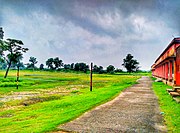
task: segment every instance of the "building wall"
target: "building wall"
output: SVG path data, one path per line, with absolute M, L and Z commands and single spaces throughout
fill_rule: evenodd
M 152 67 L 152 72 L 153 76 L 160 78 L 166 83 L 173 86 L 180 86 L 180 38 L 175 38 L 177 39 L 173 39 L 173 40 L 168 46 L 165 50 L 158 58 L 155 62 Z

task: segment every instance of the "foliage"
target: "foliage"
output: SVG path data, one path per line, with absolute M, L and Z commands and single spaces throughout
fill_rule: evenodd
M 36 66 L 34 65 L 38 63 L 37 59 L 34 57 L 30 57 L 29 62 L 31 62 L 27 64 L 27 68 L 31 68 L 35 69 Z
M 96 65 L 94 65 L 93 68 L 93 72 L 101 74 L 104 73 L 103 68 L 104 67 L 100 66 L 99 67 Z
M 0 59 L 0 69 L 3 70 L 7 68 L 7 64 L 3 59 L 3 57 L 1 61 Z
M 4 51 L 8 52 L 7 53 L 6 57 L 4 53 L 3 54 L 2 52 L 2 55 L 6 61 L 8 66 L 4 77 L 5 78 L 7 77 L 10 66 L 11 68 L 12 63 L 16 64 L 17 63 L 24 57 L 22 56 L 23 54 L 24 53 L 28 51 L 28 48 L 23 48 L 22 46 L 24 45 L 22 41 L 21 40 L 11 39 L 6 39 L 8 40 L 3 42 L 5 43 L 1 43 L 1 47 L 3 50 L 3 53 Z
M 160 105 L 161 111 L 164 112 L 165 123 L 167 124 L 168 130 L 170 132 L 180 132 L 180 104 L 173 100 L 171 96 L 170 96 L 166 90 L 167 88 L 171 88 L 170 86 L 163 84 L 165 83 L 159 82 L 154 82 L 153 85 L 153 89 L 155 93 L 158 97 Z
M 44 69 L 44 64 L 40 64 L 40 65 L 39 69 L 42 70 Z
M 122 64 L 126 69 L 128 73 L 129 71 L 129 73 L 137 71 L 139 68 L 138 64 L 139 66 L 139 62 L 136 60 L 132 58 L 134 57 L 130 54 L 128 54 L 124 60 L 123 58 L 123 64 Z
M 103 75 L 95 74 L 93 76 L 93 90 L 91 93 L 89 90 L 89 75 L 81 73 L 82 74 L 68 73 L 56 72 L 34 71 L 25 71 L 21 71 L 20 82 L 21 86 L 18 90 L 14 87 L 0 87 L 0 96 L 13 94 L 22 93 L 39 94 L 41 96 L 35 96 L 31 98 L 24 100 L 14 100 L 0 104 L 0 132 L 4 132 L 9 133 L 17 132 L 21 133 L 28 132 L 46 132 L 56 130 L 57 125 L 64 123 L 73 119 L 77 117 L 88 110 L 113 98 L 119 94 L 122 90 L 131 85 L 135 83 L 135 82 L 139 76 L 125 75 L 111 75 L 101 74 Z M 0 79 L 3 83 L 8 83 L 14 82 L 13 78 L 9 78 L 14 75 L 15 71 L 10 71 L 10 77 L 6 79 Z M 4 71 L 0 71 L 0 75 L 2 75 Z
M 71 69 L 71 65 L 69 64 L 64 64 L 64 69 Z
M 4 32 L 1 26 L 0 29 L 0 39 L 3 39 L 4 33 Z
M 118 68 L 114 71 L 117 72 L 123 72 L 123 70 L 122 69 L 118 69 Z
M 52 59 L 54 58 L 49 58 L 46 62 L 46 64 L 48 67 L 49 68 L 52 70 L 55 70 L 62 67 L 63 65 L 63 61 L 58 58 L 60 57 L 55 57 L 57 58 Z
M 58 58 L 60 57 L 58 57 L 54 58 L 54 62 L 53 60 L 55 67 L 55 69 L 61 68 L 63 65 L 63 61 Z
M 86 73 L 89 69 L 89 66 L 85 63 L 76 63 L 74 67 L 74 70 L 77 71 L 82 71 Z
M 49 58 L 46 62 L 47 67 L 51 69 L 54 69 L 53 64 L 53 60 L 54 62 L 53 58 Z
M 114 73 L 115 67 L 113 65 L 109 65 L 107 68 L 107 73 Z

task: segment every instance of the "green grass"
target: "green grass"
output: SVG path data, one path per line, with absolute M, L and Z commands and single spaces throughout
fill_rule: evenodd
M 172 98 L 168 93 L 166 90 L 166 89 L 171 88 L 170 86 L 163 84 L 165 83 L 159 82 L 154 82 L 153 85 L 153 89 L 155 93 L 158 97 L 160 105 L 161 111 L 164 112 L 165 123 L 166 123 L 168 128 L 168 132 L 170 132 L 179 133 L 180 131 L 180 103 L 179 105 L 176 101 L 175 102 Z
M 0 78 L 0 83 L 7 83 L 6 86 L 0 86 L 0 97 L 7 95 L 12 95 L 16 93 L 22 93 L 27 92 L 36 93 L 39 95 L 26 99 L 17 100 L 13 100 L 6 102 L 0 102 L 0 132 L 12 133 L 15 132 L 19 133 L 30 132 L 45 132 L 57 130 L 58 125 L 69 121 L 79 116 L 83 113 L 113 98 L 119 94 L 123 90 L 129 86 L 136 83 L 136 80 L 141 76 L 129 75 L 119 75 L 97 74 L 93 74 L 93 90 L 91 93 L 89 90 L 89 75 L 81 73 L 65 73 L 61 72 L 21 71 L 20 80 L 20 86 L 18 90 L 12 85 L 7 85 L 10 84 L 14 84 L 16 79 L 15 78 L 15 71 L 10 71 L 8 79 Z M 0 70 L 0 76 L 3 76 L 4 72 Z

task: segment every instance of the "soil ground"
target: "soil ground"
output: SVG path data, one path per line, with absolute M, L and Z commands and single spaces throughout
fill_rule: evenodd
M 61 125 L 58 128 L 62 131 L 59 131 L 59 133 L 64 132 L 100 132 L 118 132 L 116 133 L 123 132 L 128 132 L 126 133 L 133 132 L 139 132 L 145 133 L 154 132 L 167 132 L 166 126 L 164 125 L 163 118 L 159 109 L 158 100 L 154 93 L 151 89 L 152 84 L 152 80 L 148 77 L 144 76 L 142 78 L 138 80 L 138 84 L 133 85 L 133 86 L 128 88 L 124 91 L 117 97 L 113 100 L 109 102 L 99 106 L 84 114 L 78 118 L 68 123 Z

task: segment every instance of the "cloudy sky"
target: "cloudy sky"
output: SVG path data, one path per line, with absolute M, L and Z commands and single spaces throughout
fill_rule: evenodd
M 94 62 L 94 64 L 101 65 L 105 67 L 111 64 L 118 68 L 122 68 L 123 58 L 129 53 L 133 55 L 139 62 L 142 70 L 149 70 L 155 60 L 167 46 L 174 37 L 180 36 L 180 0 L 0 0 L 0 27 L 3 27 L 5 34 L 4 39 L 11 38 L 19 39 L 23 41 L 25 45 L 29 50 L 24 56 L 24 63 L 28 62 L 30 56 L 33 56 L 37 58 L 39 64 L 44 63 L 50 57 L 58 57 L 63 60 L 64 63 L 81 62 L 85 62 L 87 63 Z

